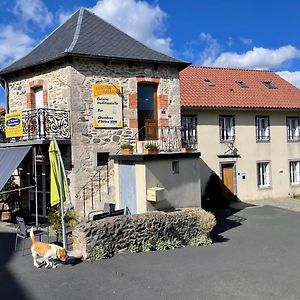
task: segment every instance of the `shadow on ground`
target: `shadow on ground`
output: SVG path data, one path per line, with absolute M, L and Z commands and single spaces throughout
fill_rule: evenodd
M 251 204 L 240 202 L 233 201 L 229 207 L 225 208 L 212 209 L 211 212 L 215 215 L 217 222 L 216 226 L 214 228 L 211 233 L 211 236 L 214 243 L 222 242 L 226 242 L 230 239 L 223 237 L 223 233 L 229 230 L 242 225 L 242 224 L 246 219 L 242 217 L 238 216 L 238 212 L 248 207 L 256 206 Z
M 7 265 L 12 256 L 14 252 L 14 248 L 15 234 L 6 232 L 0 232 L 0 267 L 1 289 L 1 295 L 0 297 L 2 300 L 7 299 L 20 299 L 25 300 L 29 299 L 24 290 L 21 288 L 7 268 Z

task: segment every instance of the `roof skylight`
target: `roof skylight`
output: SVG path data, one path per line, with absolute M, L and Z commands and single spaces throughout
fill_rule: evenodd
M 242 88 L 249 88 L 249 87 L 245 82 L 241 81 L 236 81 L 237 84 Z
M 272 89 L 278 89 L 278 88 L 275 84 L 270 81 L 262 81 L 262 82 L 267 88 Z
M 211 87 L 215 86 L 215 85 L 212 81 L 208 79 L 204 79 L 204 81 L 207 85 Z

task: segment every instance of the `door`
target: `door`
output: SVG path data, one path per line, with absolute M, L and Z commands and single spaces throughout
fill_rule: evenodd
M 229 195 L 231 191 L 232 194 L 234 194 L 234 164 L 222 164 L 222 179 L 224 184 L 227 189 L 226 190 Z
M 41 163 L 37 163 L 37 200 L 38 216 L 42 217 L 46 217 L 49 215 L 50 207 L 50 166 L 48 162 L 45 162 Z M 35 215 L 36 211 L 35 204 L 35 189 L 31 189 L 33 190 L 30 190 L 30 209 L 31 215 Z
M 38 124 L 37 128 L 39 135 L 40 138 L 43 138 L 45 134 L 45 127 L 44 112 L 43 107 L 44 109 L 43 96 L 43 92 L 42 87 L 40 87 L 35 89 L 34 90 L 35 104 L 35 108 L 37 112 L 37 120 Z
M 139 140 L 155 140 L 158 138 L 158 134 L 157 101 L 157 89 L 156 85 L 144 84 L 138 84 L 138 120 Z

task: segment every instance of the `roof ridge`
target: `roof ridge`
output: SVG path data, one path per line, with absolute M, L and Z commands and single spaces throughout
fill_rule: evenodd
M 70 45 L 69 48 L 64 51 L 67 52 L 72 52 L 78 40 L 80 33 L 83 17 L 84 9 L 82 6 L 79 11 L 79 15 L 78 16 L 76 28 L 74 34 L 73 40 Z
M 155 52 L 159 54 L 161 54 L 176 60 L 178 61 L 178 59 L 168 54 L 166 54 L 154 49 L 151 47 L 139 41 L 127 33 L 123 30 L 119 28 L 115 25 L 111 23 L 99 16 L 95 13 L 86 8 L 83 9 L 85 10 L 91 14 L 95 16 L 101 20 L 114 28 L 119 31 L 126 35 L 130 38 L 144 47 L 148 48 Z M 183 62 L 185 62 L 184 60 Z
M 29 51 L 21 57 L 20 58 L 16 60 L 4 67 L 0 69 L 0 71 L 4 70 L 13 64 L 17 63 L 19 61 L 24 58 L 24 57 L 28 55 L 34 50 L 37 48 L 45 41 L 57 31 L 70 19 L 76 14 L 78 10 L 74 12 L 66 21 L 61 24 L 55 29 L 51 32 L 35 46 Z
M 188 67 L 191 68 L 196 68 L 211 69 L 215 69 L 232 70 L 245 71 L 262 72 L 268 72 L 275 73 L 274 71 L 268 70 L 254 69 L 250 69 L 234 68 L 219 67 L 207 66 L 196 66 L 192 65 Z

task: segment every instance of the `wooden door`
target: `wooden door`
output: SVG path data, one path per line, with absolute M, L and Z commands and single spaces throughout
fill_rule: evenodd
M 232 164 L 223 164 L 222 167 L 222 176 L 223 182 L 224 184 L 231 193 L 234 194 L 234 165 Z

